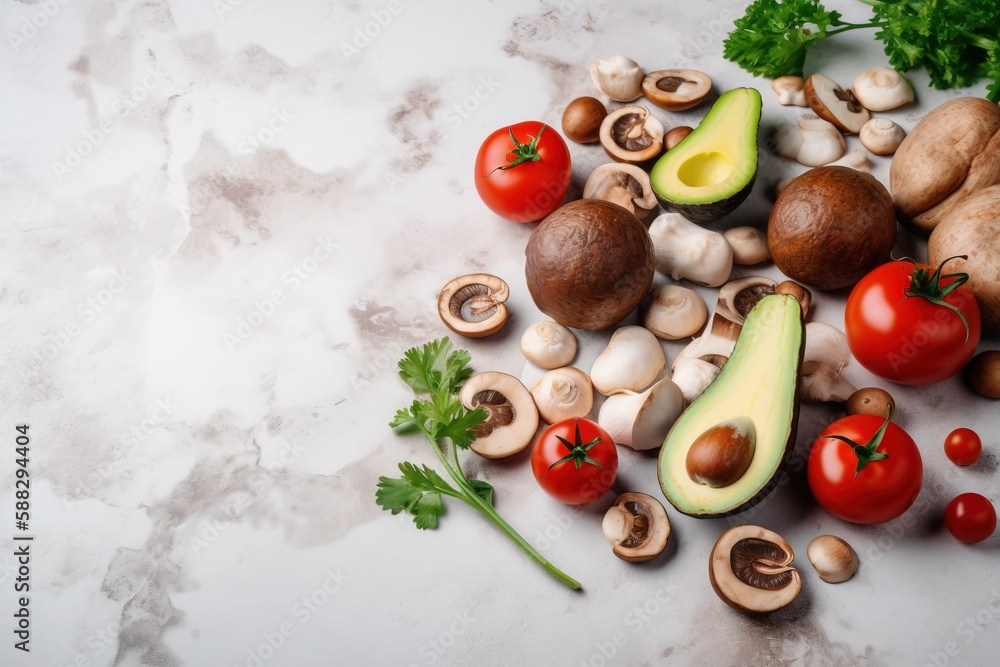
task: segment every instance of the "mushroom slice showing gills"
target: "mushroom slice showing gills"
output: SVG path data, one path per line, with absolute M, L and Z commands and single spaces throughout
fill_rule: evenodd
M 611 544 L 614 554 L 624 560 L 632 562 L 641 562 L 649 560 L 660 554 L 665 549 L 670 533 L 670 523 L 663 505 L 653 497 L 643 493 L 629 492 L 619 496 L 612 507 L 606 513 L 602 523 L 602 531 Z
M 708 95 L 712 86 L 712 80 L 708 75 L 700 71 L 685 69 L 668 69 L 652 72 L 646 75 L 642 83 L 642 89 L 645 96 L 657 106 L 672 111 L 681 111 L 696 106 Z
M 591 174 L 586 181 L 583 192 L 583 199 L 599 199 L 617 204 L 629 210 L 641 220 L 659 205 L 651 187 L 648 174 L 636 165 L 614 162 L 599 166 Z
M 509 287 L 503 280 L 494 275 L 482 273 L 464 275 L 451 280 L 442 289 L 438 298 L 438 312 L 444 324 L 457 334 L 475 338 L 489 336 L 500 330 L 507 321 L 508 313 L 505 303 L 509 296 Z
M 794 555 L 789 543 L 777 533 L 758 526 L 744 525 L 729 529 L 719 538 L 710 556 L 709 571 L 712 586 L 721 599 L 731 606 L 742 611 L 754 613 L 765 613 L 774 611 L 792 602 L 801 590 L 801 580 L 798 572 L 791 565 Z
M 647 108 L 640 105 L 633 105 L 621 108 L 609 114 L 602 123 L 600 134 L 600 142 L 610 157 L 619 162 L 634 164 L 647 161 L 655 157 L 662 151 L 664 131 L 663 125 Z
M 533 438 L 538 425 L 538 412 L 531 394 L 517 378 L 501 372 L 483 372 L 471 376 L 460 391 L 460 399 L 464 407 L 470 410 L 482 408 L 488 413 L 484 422 L 471 429 L 476 438 L 470 446 L 473 451 L 486 458 L 503 458 L 520 452 L 526 448 Z

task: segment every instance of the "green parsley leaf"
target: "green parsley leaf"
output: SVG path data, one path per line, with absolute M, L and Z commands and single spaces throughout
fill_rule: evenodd
M 485 481 L 477 480 L 469 480 L 470 485 L 477 495 L 490 505 L 492 506 L 493 504 L 494 487 Z
M 445 512 L 441 494 L 457 495 L 456 491 L 449 485 L 432 469 L 425 465 L 421 467 L 405 462 L 398 465 L 403 477 L 397 478 L 390 478 L 383 476 L 379 478 L 376 493 L 376 503 L 385 510 L 389 511 L 394 515 L 404 511 L 413 515 L 416 526 L 421 529 L 436 528 L 439 517 Z

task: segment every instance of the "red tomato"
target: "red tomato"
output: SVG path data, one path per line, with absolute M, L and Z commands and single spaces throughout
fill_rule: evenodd
M 568 191 L 571 174 L 571 159 L 566 143 L 556 130 L 538 121 L 526 121 L 496 130 L 485 139 L 477 155 L 475 167 L 475 184 L 482 201 L 497 215 L 515 222 L 530 222 L 541 220 L 560 206 Z
M 898 383 L 910 385 L 929 385 L 954 375 L 970 360 L 980 339 L 980 310 L 972 292 L 965 284 L 967 274 L 943 274 L 940 266 L 936 271 L 927 265 L 901 260 L 882 265 L 864 277 L 851 292 L 845 310 L 845 330 L 851 351 L 860 364 L 876 375 Z
M 982 443 L 978 434 L 968 428 L 960 428 L 951 432 L 947 437 L 944 444 L 944 449 L 947 456 L 953 463 L 962 466 L 970 465 L 978 460 L 982 452 Z
M 955 538 L 964 543 L 974 543 L 982 541 L 991 536 L 995 530 L 997 522 L 996 512 L 991 502 L 982 495 L 975 493 L 964 493 L 953 499 L 947 506 L 945 516 L 945 522 L 948 529 Z
M 838 420 L 824 430 L 813 445 L 807 465 L 808 482 L 813 495 L 822 507 L 839 518 L 860 524 L 877 524 L 896 518 L 908 509 L 916 499 L 922 482 L 922 460 L 916 444 L 904 430 L 887 419 L 871 415 L 855 414 Z M 845 438 L 858 446 L 854 446 L 834 436 Z
M 569 418 L 551 425 L 540 434 L 534 446 L 531 459 L 533 473 L 540 486 L 550 495 L 566 504 L 577 505 L 588 503 L 597 499 L 610 489 L 615 479 L 618 467 L 618 458 L 616 446 L 612 438 L 599 424 L 584 418 Z

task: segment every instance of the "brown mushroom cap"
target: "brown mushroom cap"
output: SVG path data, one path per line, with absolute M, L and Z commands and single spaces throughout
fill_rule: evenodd
M 506 322 L 508 315 L 507 309 L 504 304 L 509 296 L 509 287 L 501 278 L 490 274 L 477 273 L 460 276 L 450 281 L 442 288 L 438 298 L 438 312 L 443 322 L 454 332 L 461 335 L 475 338 L 489 336 L 500 330 Z
M 1000 399 L 1000 351 L 990 350 L 980 353 L 972 359 L 966 367 L 966 374 L 975 391 L 984 397 L 996 399 Z
M 730 528 L 717 541 L 710 555 L 709 570 L 710 580 L 713 588 L 722 600 L 731 606 L 742 611 L 756 613 L 767 613 L 783 607 L 792 602 L 801 590 L 801 580 L 799 574 L 790 564 L 794 557 L 791 547 L 780 535 L 762 527 L 749 525 Z
M 648 73 L 643 80 L 642 89 L 645 96 L 654 104 L 662 108 L 672 111 L 681 111 L 696 106 L 709 94 L 712 86 L 712 79 L 706 74 L 699 71 L 687 69 L 666 69 Z
M 521 452 L 531 443 L 538 426 L 538 412 L 531 394 L 517 378 L 501 372 L 482 372 L 471 376 L 460 391 L 460 399 L 464 407 L 471 410 L 481 407 L 489 413 L 486 421 L 471 430 L 477 439 L 470 445 L 473 451 L 486 458 L 502 458 Z
M 608 113 L 604 104 L 599 100 L 593 97 L 586 96 L 574 99 L 567 106 L 563 114 L 561 126 L 566 137 L 577 143 L 591 143 L 599 140 L 601 126 Z
M 664 129 L 662 124 L 647 108 L 640 105 L 630 105 L 609 113 L 602 123 L 600 131 L 600 142 L 609 156 L 616 161 L 634 164 L 645 162 L 658 156 L 663 148 Z
M 602 530 L 612 546 L 612 550 L 617 557 L 630 562 L 641 562 L 649 560 L 660 554 L 665 549 L 670 533 L 670 523 L 663 505 L 653 497 L 643 493 L 629 492 L 621 495 L 616 499 L 615 503 L 607 512 L 602 523 Z

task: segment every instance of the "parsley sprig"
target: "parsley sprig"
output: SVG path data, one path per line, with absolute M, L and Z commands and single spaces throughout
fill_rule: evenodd
M 812 44 L 837 34 L 858 29 L 876 29 L 875 37 L 883 42 L 890 64 L 900 72 L 924 66 L 933 86 L 940 89 L 968 86 L 983 78 L 989 80 L 987 98 L 1000 103 L 1000 4 L 995 0 L 858 0 L 872 7 L 873 15 L 869 22 L 857 24 L 843 21 L 840 12 L 827 10 L 819 0 L 756 0 L 735 23 L 735 29 L 724 42 L 724 56 L 752 73 L 772 78 L 785 75 L 802 75 L 806 53 Z
M 465 477 L 458 451 L 468 449 L 476 437 L 472 430 L 487 419 L 487 411 L 481 407 L 471 411 L 465 409 L 458 397 L 458 391 L 472 373 L 469 354 L 463 350 L 455 350 L 449 338 L 445 337 L 407 350 L 398 364 L 399 376 L 413 391 L 417 397 L 409 407 L 398 410 L 390 425 L 399 432 L 422 432 L 428 440 L 441 465 L 451 479 L 451 484 L 431 467 L 407 462 L 399 463 L 400 478 L 379 477 L 375 503 L 395 515 L 402 511 L 412 515 L 415 525 L 421 529 L 436 528 L 445 508 L 442 497 L 447 496 L 463 501 L 498 525 L 512 540 L 549 572 L 572 588 L 580 588 L 580 584 L 550 563 L 506 522 L 493 507 L 493 487 L 486 482 Z

